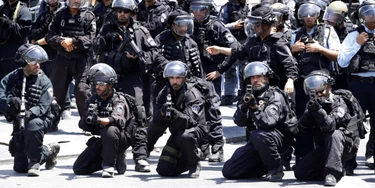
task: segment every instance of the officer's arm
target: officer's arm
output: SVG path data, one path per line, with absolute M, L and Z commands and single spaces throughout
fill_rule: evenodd
M 352 31 L 354 32 L 350 32 L 344 40 L 343 42 L 337 58 L 338 63 L 341 67 L 345 68 L 349 66 L 350 62 L 350 61 L 357 53 L 360 50 L 361 46 L 361 45 L 356 42 L 357 37 L 359 33 L 356 31 Z
M 171 120 L 171 124 L 175 127 L 179 129 L 187 129 L 192 127 L 203 126 L 204 126 L 206 122 L 205 117 L 205 105 L 204 107 L 205 102 L 203 98 L 203 96 L 196 96 L 190 91 L 188 91 L 185 96 L 186 98 L 186 107 L 183 112 L 181 112 L 175 109 L 172 113 L 175 113 L 175 118 Z
M 48 111 L 49 110 L 52 103 L 53 97 L 53 89 L 51 81 L 48 79 L 46 75 L 43 75 L 41 78 L 40 86 L 42 87 L 41 96 L 39 102 L 39 104 L 30 108 L 31 113 L 31 118 L 44 116 Z
M 238 47 L 234 48 L 233 48 L 229 51 L 230 55 L 236 57 L 238 60 L 243 61 L 247 59 L 252 57 L 248 57 L 249 53 L 249 51 L 254 44 L 254 40 L 250 40 L 253 38 L 248 37 L 245 43 L 244 44 L 240 44 Z
M 315 120 L 311 113 L 312 112 L 310 112 L 306 109 L 303 114 L 300 118 L 298 123 L 299 127 L 299 129 L 303 132 L 309 131 L 307 130 L 312 127 L 315 122 Z
M 41 15 L 43 14 L 39 15 L 34 23 L 32 23 L 31 29 L 29 34 L 28 36 L 28 40 L 30 41 L 34 41 L 34 42 L 41 38 L 41 35 L 39 31 L 40 24 L 39 24 L 41 16 L 43 16 Z
M 77 49 L 73 50 L 74 52 L 81 51 L 85 51 L 90 49 L 95 38 L 96 32 L 96 23 L 94 14 L 91 12 L 85 12 L 90 16 L 85 15 L 86 18 L 83 19 L 89 23 L 87 23 L 84 24 L 85 28 L 84 27 L 85 35 L 81 36 L 75 36 L 73 39 L 73 43 L 76 48 Z
M 61 30 L 61 26 L 62 14 L 66 11 L 62 10 L 60 11 L 59 11 L 53 19 L 50 25 L 49 24 L 49 29 L 47 34 L 45 38 L 47 42 L 53 49 L 61 51 L 65 51 L 64 47 L 62 45 L 61 47 L 62 38 L 60 35 Z
M 252 121 L 249 115 L 249 109 L 245 109 L 243 106 L 243 96 L 242 96 L 240 101 L 237 104 L 237 109 L 233 117 L 233 120 L 236 125 L 242 127 L 244 127 L 248 125 L 252 124 Z
M 287 41 L 280 41 L 280 39 L 276 45 L 274 45 L 276 48 L 276 54 L 277 58 L 281 63 L 284 67 L 284 69 L 286 74 L 286 78 L 289 79 L 289 78 L 295 81 L 299 78 L 298 69 L 297 64 L 298 66 L 297 60 L 293 56 L 289 47 Z
M 12 97 L 12 95 L 10 95 L 9 90 L 10 86 L 9 85 L 10 80 L 14 79 L 15 73 L 14 71 L 10 73 L 3 78 L 1 79 L 0 84 L 0 112 L 5 113 L 9 111 L 10 110 L 10 106 L 8 104 L 10 97 Z
M 320 128 L 323 132 L 329 132 L 335 130 L 344 120 L 341 118 L 345 118 L 346 113 L 348 113 L 347 106 L 346 106 L 344 101 L 343 100 L 339 100 L 334 103 L 332 107 L 332 110 L 329 115 L 323 108 L 322 108 L 315 112 L 312 112 L 312 114 Z
M 94 40 L 92 48 L 95 53 L 95 54 L 100 55 L 110 47 L 112 43 L 108 37 L 106 37 L 110 31 L 111 25 L 108 21 L 102 28 L 101 31 L 96 39 Z
M 20 11 L 19 12 L 20 14 L 18 20 L 19 21 L 13 22 L 12 18 L 8 18 L 12 20 L 12 21 L 8 28 L 10 32 L 9 33 L 11 38 L 14 39 L 20 40 L 24 40 L 26 39 L 31 27 L 31 19 L 32 19 L 30 11 L 25 7 L 21 7 Z
M 328 28 L 330 29 L 327 28 L 325 33 L 329 33 L 331 35 L 327 36 L 328 40 L 328 42 L 327 42 L 329 46 L 325 46 L 323 49 L 322 47 L 320 53 L 327 58 L 332 61 L 337 61 L 338 53 L 339 49 L 340 51 L 341 44 L 336 32 L 335 31 L 333 27 Z M 328 31 L 329 29 L 330 31 L 330 32 Z
M 142 36 L 142 53 L 139 55 L 142 55 L 146 62 L 143 63 L 146 63 L 147 65 L 151 65 L 153 61 L 154 62 L 153 58 L 155 57 L 155 53 L 157 53 L 157 45 L 150 33 L 146 28 L 142 27 L 141 26 Z
M 162 49 L 162 45 L 163 45 L 161 40 L 163 40 L 164 32 L 163 33 L 156 36 L 154 40 L 157 46 L 157 48 L 153 49 L 153 54 L 152 52 L 153 59 L 153 63 L 152 61 L 151 67 L 154 71 L 154 72 L 158 74 L 158 73 L 162 73 L 166 64 L 169 62 L 162 54 L 163 54 Z
M 167 90 L 167 89 L 165 86 L 159 93 L 156 99 L 155 108 L 154 107 L 153 119 L 156 125 L 163 125 L 167 124 L 167 122 L 164 116 L 161 115 L 162 109 L 163 104 L 166 102 Z
M 106 118 L 100 118 L 100 123 L 105 126 L 115 126 L 123 130 L 125 129 L 126 121 L 130 119 L 130 111 L 128 106 L 124 97 L 121 96 L 120 98 L 115 98 L 113 101 L 113 110 L 110 116 Z
M 232 49 L 239 48 L 241 44 L 237 41 L 237 40 L 227 28 L 223 27 L 223 25 L 221 24 L 219 24 L 218 31 L 219 32 L 221 36 L 219 37 L 223 40 L 221 41 L 224 45 L 225 46 L 229 47 Z M 222 74 L 228 70 L 237 60 L 237 57 L 235 56 L 230 56 L 229 59 L 227 59 L 219 64 L 217 67 L 217 71 Z
M 264 108 L 266 109 L 262 110 L 258 107 L 254 110 L 250 110 L 250 115 L 257 126 L 262 129 L 267 129 L 276 127 L 279 123 L 280 119 L 284 117 L 285 115 L 281 114 L 283 113 L 283 106 L 286 105 L 286 104 L 283 98 L 280 93 L 275 93 L 273 98 L 272 96 L 267 103 L 268 105 Z

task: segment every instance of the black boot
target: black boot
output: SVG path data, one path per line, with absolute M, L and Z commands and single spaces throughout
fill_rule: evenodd
M 46 162 L 45 167 L 47 170 L 50 169 L 54 168 L 56 166 L 57 162 L 57 154 L 59 153 L 60 149 L 60 148 L 59 144 L 55 143 L 49 143 L 51 144 L 47 144 L 46 147 L 47 147 L 49 152 L 50 152 L 49 156 L 46 158 Z
M 225 95 L 221 98 L 221 102 L 220 106 L 226 106 L 233 105 L 233 99 L 236 97 L 233 95 Z

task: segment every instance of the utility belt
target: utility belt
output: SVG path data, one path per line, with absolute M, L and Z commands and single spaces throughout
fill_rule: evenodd
M 69 59 L 80 58 L 85 58 L 87 56 L 87 52 L 75 53 L 60 51 L 61 50 L 57 51 L 57 55 L 63 56 Z
M 363 77 L 355 75 L 353 75 L 352 74 L 351 79 L 354 80 L 365 83 L 374 83 L 375 79 L 375 77 Z

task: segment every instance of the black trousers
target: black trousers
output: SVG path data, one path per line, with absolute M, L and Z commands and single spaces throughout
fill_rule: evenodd
M 280 155 L 285 152 L 289 148 L 291 143 L 290 138 L 286 138 L 281 132 L 276 129 L 270 130 L 262 130 L 258 129 L 251 132 L 249 140 L 247 144 L 237 149 L 229 160 L 226 161 L 223 167 L 222 172 L 223 176 L 228 179 L 245 179 L 253 177 L 260 177 L 265 174 L 269 171 L 276 170 L 281 166 Z

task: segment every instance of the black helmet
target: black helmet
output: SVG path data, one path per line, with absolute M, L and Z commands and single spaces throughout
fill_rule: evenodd
M 182 10 L 178 9 L 174 11 L 168 16 L 168 18 L 167 22 L 171 30 L 176 34 L 180 36 L 186 36 L 186 34 L 190 34 L 189 35 L 193 34 L 194 26 L 193 18 L 186 12 Z M 172 25 L 174 25 L 177 27 L 172 27 Z
M 114 86 L 116 85 L 118 81 L 117 79 L 117 75 L 113 68 L 110 66 L 106 64 L 102 63 L 98 63 L 98 64 L 93 65 L 88 72 L 88 80 L 94 83 L 98 82 L 104 82 L 110 84 Z
M 266 63 L 258 61 L 255 61 L 248 63 L 243 70 L 243 79 L 245 80 L 250 77 L 252 76 L 261 75 L 267 75 L 271 77 L 273 74 L 273 72 Z
M 199 18 L 197 19 L 194 15 L 194 19 L 197 21 L 203 21 L 207 19 L 209 17 L 211 9 L 213 8 L 213 4 L 212 0 L 192 0 L 190 4 L 190 9 L 191 13 L 194 13 L 196 11 L 201 11 L 205 10 L 206 12 L 203 18 Z
M 253 6 L 251 10 L 251 14 L 247 16 L 247 19 L 246 19 L 244 28 L 247 35 L 248 36 L 255 34 L 253 28 L 256 27 L 257 27 L 262 24 L 266 25 L 270 25 L 274 24 L 277 20 L 271 8 L 271 6 L 264 4 L 258 4 L 254 6 Z
M 23 67 L 29 64 L 36 64 L 36 63 L 40 64 L 46 61 L 48 61 L 48 56 L 44 49 L 38 45 L 28 44 L 24 44 L 19 47 L 16 53 L 15 60 L 19 65 L 19 66 Z
M 172 76 L 182 77 L 186 77 L 187 75 L 187 68 L 183 62 L 179 61 L 169 61 L 171 62 L 167 63 L 164 69 L 163 76 L 165 78 L 174 77 Z
M 305 78 L 304 83 L 304 90 L 306 95 L 310 95 L 310 92 L 313 91 L 317 92 L 321 92 L 327 89 L 327 85 L 333 85 L 335 81 L 329 74 L 330 73 L 326 70 L 317 70 L 313 71 Z
M 112 4 L 112 8 L 115 9 L 127 9 L 131 11 L 135 11 L 137 7 L 137 3 L 133 0 L 113 0 Z

